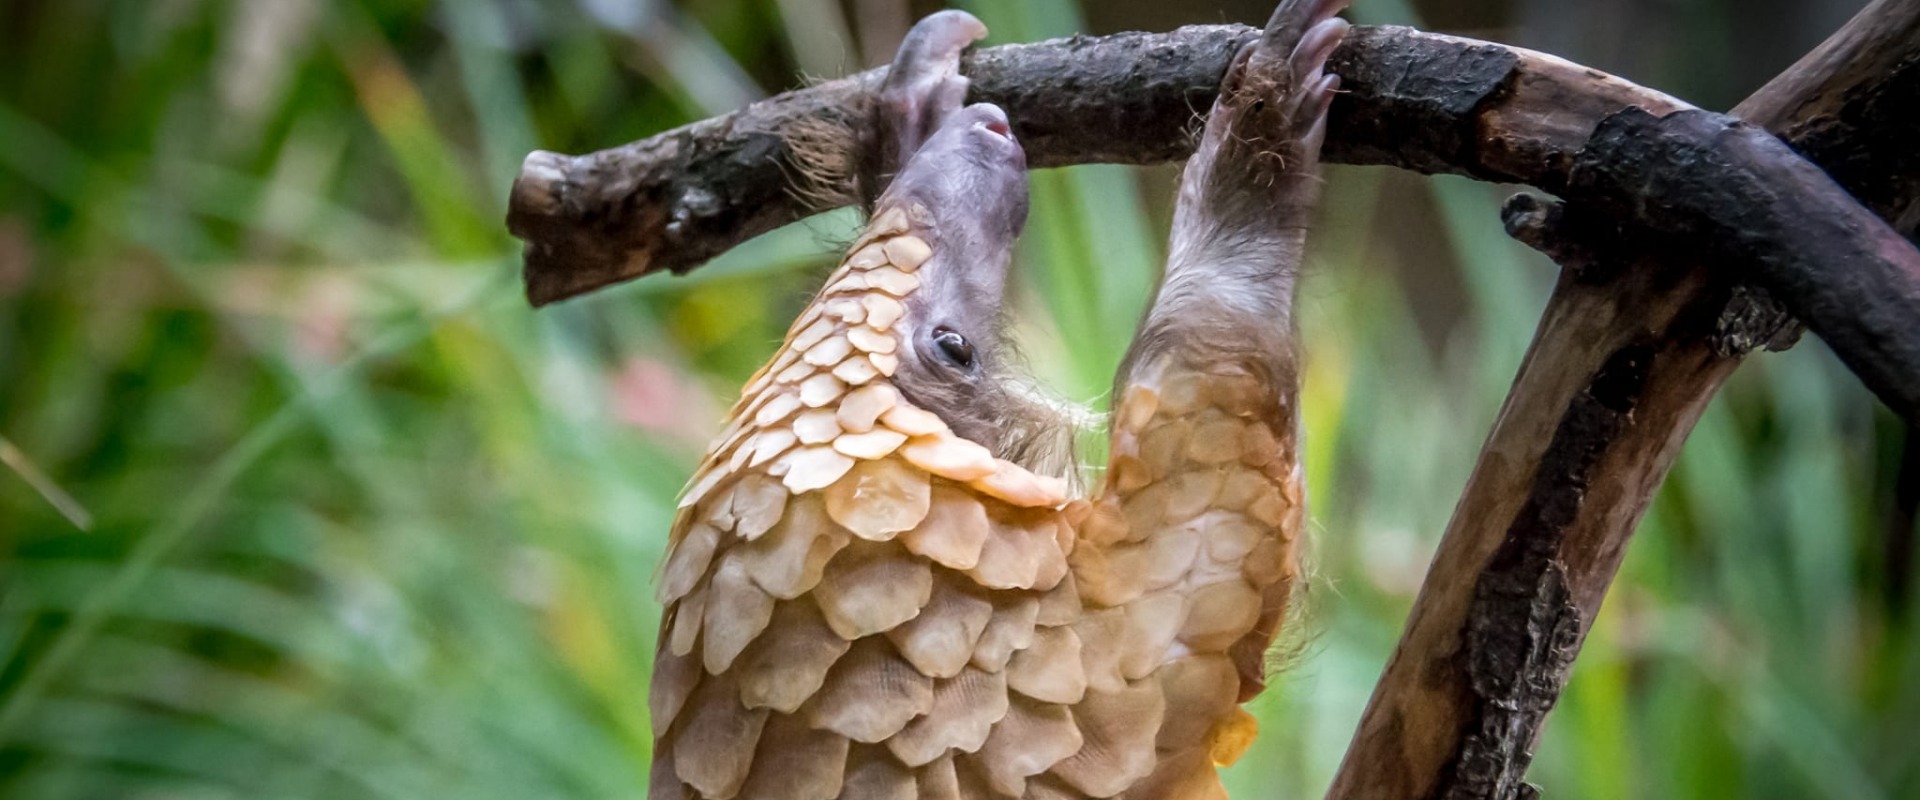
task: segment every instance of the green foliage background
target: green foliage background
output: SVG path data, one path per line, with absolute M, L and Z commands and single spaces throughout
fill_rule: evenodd
M 644 700 L 656 613 L 649 585 L 676 493 L 733 389 L 765 356 L 857 220 L 836 213 L 763 237 L 686 279 L 652 278 L 534 313 L 521 300 L 503 198 L 521 157 L 535 147 L 578 153 L 638 138 L 867 61 L 904 3 L 864 0 L 858 25 L 838 1 L 13 0 L 0 8 L 0 778 L 4 798 L 422 798 L 639 797 L 650 756 Z M 1541 744 L 1532 777 L 1553 798 L 1920 797 L 1920 687 L 1910 523 L 1894 523 L 1903 429 L 1812 339 L 1787 354 L 1755 356 L 1708 411 L 1651 511 Z M 1296 666 L 1256 703 L 1266 733 L 1231 776 L 1238 797 L 1313 797 L 1325 789 L 1526 344 L 1553 269 L 1500 234 L 1497 187 L 1364 169 L 1334 169 L 1302 300 L 1317 580 L 1313 637 Z M 1034 218 L 1019 257 L 1018 319 L 1033 368 L 1068 397 L 1098 404 L 1162 256 L 1172 170 L 1087 167 L 1034 174 Z M 1726 62 L 1740 7 L 1686 0 L 1684 48 L 1633 77 L 1713 105 L 1740 93 Z M 1085 30 L 1081 7 L 1062 0 L 966 2 L 1005 42 Z M 1360 21 L 1419 22 L 1400 2 L 1361 0 Z

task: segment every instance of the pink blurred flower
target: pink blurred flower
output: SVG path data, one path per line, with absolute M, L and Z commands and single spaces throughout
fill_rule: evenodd
M 718 427 L 718 410 L 712 397 L 694 376 L 667 363 L 643 357 L 627 360 L 611 381 L 612 405 L 617 419 L 652 434 L 699 446 L 705 444 Z

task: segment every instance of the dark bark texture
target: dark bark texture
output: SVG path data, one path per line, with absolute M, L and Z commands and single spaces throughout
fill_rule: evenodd
M 1920 59 L 1920 2 L 1878 0 L 1803 60 L 1734 109 L 1747 123 L 1692 110 L 1660 117 L 1637 110 L 1612 111 L 1584 145 L 1564 152 L 1566 205 L 1522 195 L 1505 208 L 1508 231 L 1563 264 L 1562 274 L 1521 369 L 1435 556 L 1406 631 L 1370 701 L 1329 798 L 1526 798 L 1538 794 L 1522 780 L 1534 743 L 1623 557 L 1627 542 L 1701 411 L 1749 350 L 1790 345 L 1798 331 L 1784 307 L 1803 314 L 1889 403 L 1911 418 L 1913 370 L 1902 343 L 1914 339 L 1913 248 L 1920 175 L 1913 146 L 1920 92 L 1912 73 Z M 1788 145 L 1832 171 L 1829 175 L 1789 155 Z M 1880 216 L 1873 219 L 1847 197 L 1842 186 Z M 1817 256 L 1819 268 L 1793 267 Z
M 857 164 L 867 143 L 869 94 L 885 74 L 883 68 L 809 87 L 623 146 L 582 156 L 534 152 L 513 187 L 507 225 L 524 242 L 527 296 L 537 306 L 659 271 L 685 273 L 748 238 L 853 200 L 849 186 L 809 186 L 818 164 Z M 1662 112 L 1686 106 L 1662 94 L 1540 53 L 1398 27 L 1356 28 L 1331 61 L 1346 91 L 1332 109 L 1326 161 L 1386 165 L 1559 189 L 1572 157 L 1604 115 L 1635 105 Z M 1258 32 L 1246 26 L 1193 26 L 1162 34 L 1133 33 L 987 48 L 967 55 L 962 66 L 973 82 L 970 99 L 1005 107 L 1033 167 L 1099 162 L 1149 164 L 1185 159 L 1230 57 Z
M 1721 115 L 1689 110 L 1658 118 L 1636 108 L 1609 116 L 1578 156 L 1567 195 L 1620 219 L 1651 230 L 1709 243 L 1729 277 L 1763 284 L 1818 335 L 1896 412 L 1908 420 L 1920 419 L 1920 290 L 1920 253 L 1900 233 L 1858 203 L 1824 171 L 1801 158 L 1769 132 Z M 1872 189 L 1887 190 L 1887 184 L 1913 189 L 1909 176 L 1871 173 Z M 1911 159 L 1912 139 L 1898 156 Z

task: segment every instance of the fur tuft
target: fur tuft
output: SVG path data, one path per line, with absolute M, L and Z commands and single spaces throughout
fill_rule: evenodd
M 814 209 L 829 209 L 864 201 L 859 190 L 860 176 L 863 165 L 862 153 L 866 147 L 858 133 L 844 121 L 807 117 L 794 121 L 785 131 L 784 140 L 789 152 L 788 191 L 808 207 Z

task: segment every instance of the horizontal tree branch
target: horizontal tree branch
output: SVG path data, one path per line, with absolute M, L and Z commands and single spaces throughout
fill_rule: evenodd
M 540 151 L 529 156 L 512 194 L 508 226 L 524 240 L 528 297 L 538 305 L 660 270 L 686 272 L 745 239 L 850 199 L 851 187 L 805 187 L 810 169 L 797 163 L 794 142 L 806 142 L 808 163 L 859 164 L 867 143 L 869 94 L 885 72 L 878 69 L 783 95 L 629 145 L 574 158 Z M 1546 54 L 1397 27 L 1357 28 L 1331 61 L 1349 91 L 1332 108 L 1327 160 L 1456 173 L 1565 193 L 1575 155 L 1602 120 L 1630 106 L 1659 115 L 1688 107 L 1665 95 Z M 1095 161 L 1146 163 L 1182 158 L 1190 151 L 1196 111 L 1208 107 L 1225 62 L 1256 30 L 1242 26 L 1193 26 L 1165 34 L 1126 34 L 997 47 L 970 54 L 963 66 L 973 80 L 973 97 L 1003 105 L 1036 167 Z M 1832 288 L 1822 264 L 1802 258 L 1771 261 L 1762 241 L 1740 253 L 1760 260 L 1755 279 L 1777 291 L 1890 405 L 1910 416 L 1920 404 L 1920 330 L 1904 324 L 1920 302 L 1897 270 L 1882 270 Z M 1799 129 L 1785 131 L 1871 198 L 1899 196 L 1920 178 L 1920 149 L 1908 144 L 1920 118 L 1904 100 L 1915 95 L 1920 71 L 1911 61 L 1881 60 L 1887 78 L 1862 96 L 1819 96 Z M 1875 208 L 1893 221 L 1920 216 L 1913 206 L 1892 207 Z M 1859 64 L 1822 61 L 1827 71 L 1858 70 Z M 1880 128 L 1862 129 L 1858 119 L 1887 119 Z M 1696 194 L 1665 197 L 1667 203 L 1705 199 Z M 1667 184 L 1680 188 L 1705 185 L 1682 178 Z M 1886 156 L 1870 162 L 1859 155 L 1869 149 Z M 1809 58 L 1830 58 L 1828 47 Z
M 779 95 L 746 108 L 612 149 L 575 157 L 541 151 L 529 155 L 511 194 L 508 226 L 525 244 L 528 299 L 541 305 L 658 271 L 687 272 L 746 239 L 847 201 L 848 192 L 795 190 L 809 171 L 796 162 L 794 142 L 807 142 L 810 162 L 859 163 L 871 92 L 884 75 L 884 68 Z M 1448 172 L 1557 190 L 1565 184 L 1572 155 L 1604 116 L 1631 105 L 1661 112 L 1687 107 L 1668 96 L 1545 54 L 1399 27 L 1360 27 L 1331 59 L 1346 91 L 1332 109 L 1326 159 L 1332 162 L 1397 166 L 1429 173 Z M 967 55 L 962 69 L 973 81 L 970 99 L 1002 105 L 1035 168 L 1094 162 L 1144 164 L 1181 160 L 1192 152 L 1194 131 L 1211 104 L 1228 59 L 1258 30 L 1238 25 L 1189 27 L 1162 34 L 1131 33 L 986 48 Z

